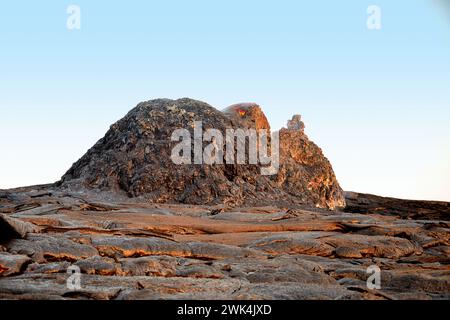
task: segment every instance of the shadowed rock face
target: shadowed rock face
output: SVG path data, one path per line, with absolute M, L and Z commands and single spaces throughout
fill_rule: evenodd
M 448 202 L 436 201 L 410 200 L 405 200 L 387 197 L 383 197 L 374 195 L 346 191 L 345 196 L 347 205 L 344 210 L 347 212 L 364 214 L 371 213 L 376 213 L 382 215 L 387 215 L 399 217 L 403 219 L 439 220 L 450 221 L 450 205 Z
M 280 131 L 280 169 L 277 174 L 270 176 L 261 175 L 260 165 L 248 165 L 220 164 L 209 165 L 189 164 L 176 165 L 171 160 L 171 151 L 180 141 L 171 141 L 172 132 L 177 129 L 187 129 L 194 138 L 194 121 L 202 121 L 202 129 L 219 129 L 225 138 L 226 129 L 232 128 L 270 129 L 270 125 L 258 104 L 250 103 L 233 105 L 222 112 L 203 102 L 185 98 L 180 100 L 159 99 L 141 103 L 123 118 L 111 126 L 110 130 L 78 161 L 69 170 L 62 178 L 58 185 L 73 189 L 87 188 L 114 192 L 131 197 L 140 197 L 152 202 L 175 202 L 193 204 L 224 204 L 228 206 L 264 204 L 269 205 L 308 205 L 331 209 L 345 205 L 343 193 L 336 179 L 331 166 L 318 147 L 303 133 L 304 124 L 295 116 L 287 128 Z M 203 149 L 212 142 L 204 141 Z M 193 139 L 190 150 L 194 150 Z

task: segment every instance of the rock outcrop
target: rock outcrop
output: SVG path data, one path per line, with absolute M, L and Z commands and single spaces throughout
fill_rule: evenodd
M 36 233 L 40 231 L 35 225 L 13 218 L 1 213 L 0 214 L 0 241 L 26 237 L 27 233 Z
M 450 203 L 446 202 L 438 201 L 408 200 L 404 200 L 388 197 L 384 197 L 368 194 L 353 192 L 345 192 L 346 204 L 344 211 L 354 213 L 366 214 L 369 213 L 374 213 L 399 217 L 403 219 L 439 220 L 450 220 Z
M 305 126 L 299 115 L 295 115 L 288 123 L 287 128 L 280 129 L 280 169 L 277 176 L 277 180 L 280 185 L 286 192 L 306 203 L 312 203 L 319 207 L 328 208 L 345 207 L 345 203 L 344 194 L 338 183 L 330 163 L 324 156 L 321 149 L 313 142 L 309 140 L 304 131 Z
M 251 103 L 233 105 L 222 112 L 203 102 L 185 98 L 180 100 L 159 99 L 141 103 L 123 118 L 111 126 L 110 130 L 78 161 L 69 170 L 61 179 L 59 186 L 72 189 L 85 188 L 115 192 L 130 197 L 139 197 L 152 202 L 175 202 L 193 204 L 223 204 L 227 206 L 264 204 L 271 205 L 307 205 L 331 209 L 345 205 L 343 193 L 336 179 L 331 166 L 320 150 L 304 133 L 304 126 L 297 115 L 289 123 L 288 128 L 280 130 L 280 169 L 276 174 L 269 176 L 261 175 L 261 164 L 240 164 L 230 163 L 225 160 L 225 151 L 219 156 L 223 163 L 209 165 L 195 163 L 195 155 L 187 155 L 192 162 L 188 164 L 175 164 L 171 158 L 174 147 L 181 142 L 171 140 L 173 132 L 178 129 L 187 129 L 191 137 L 195 138 L 195 128 L 201 120 L 202 130 L 217 129 L 225 137 L 227 129 L 270 129 L 269 122 L 259 106 Z M 188 145 L 192 154 L 196 150 L 194 139 Z M 203 141 L 202 150 L 217 140 Z

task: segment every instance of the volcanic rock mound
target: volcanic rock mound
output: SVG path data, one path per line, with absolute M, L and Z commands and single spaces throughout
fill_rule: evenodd
M 288 123 L 288 128 L 282 128 L 280 131 L 280 168 L 277 178 L 279 185 L 291 195 L 296 197 L 305 203 L 313 203 L 319 207 L 326 208 L 345 207 L 345 201 L 344 194 L 338 183 L 330 163 L 323 155 L 322 151 L 316 144 L 309 140 L 307 136 L 304 132 L 304 125 L 299 115 L 295 115 Z
M 298 117 L 294 117 L 287 129 L 283 129 L 279 132 L 280 140 L 280 167 L 278 173 L 271 176 L 261 175 L 261 164 L 228 164 L 224 159 L 223 164 L 175 164 L 171 158 L 172 150 L 180 141 L 171 141 L 172 133 L 177 129 L 186 129 L 193 135 L 196 120 L 202 122 L 202 130 L 217 129 L 225 135 L 226 129 L 235 128 L 271 129 L 269 123 L 258 105 L 250 103 L 234 105 L 221 112 L 206 103 L 186 98 L 177 100 L 159 99 L 140 103 L 123 118 L 111 126 L 108 132 L 79 160 L 74 164 L 62 178 L 58 185 L 64 188 L 88 188 L 125 194 L 129 197 L 140 197 L 152 202 L 177 202 L 193 204 L 223 204 L 231 206 L 239 205 L 302 204 L 332 209 L 346 205 L 343 193 L 336 179 L 331 166 L 318 147 L 306 137 L 303 131 L 304 126 Z M 210 141 L 203 141 L 203 147 L 210 145 Z M 190 143 L 194 151 L 194 142 Z

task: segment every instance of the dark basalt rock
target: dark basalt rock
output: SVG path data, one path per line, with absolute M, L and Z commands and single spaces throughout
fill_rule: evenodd
M 360 193 L 354 192 L 345 192 L 345 196 L 347 205 L 345 209 L 346 212 L 367 214 L 370 213 L 400 217 L 404 219 L 440 220 L 449 221 L 450 219 L 450 206 L 448 202 L 436 201 L 412 200 L 406 200 Z
M 71 167 L 58 184 L 61 187 L 73 190 L 86 188 L 120 193 L 129 197 L 139 197 L 152 202 L 176 202 L 192 204 L 224 204 L 228 206 L 273 204 L 280 205 L 301 204 L 332 209 L 345 206 L 343 193 L 336 179 L 331 166 L 318 147 L 307 138 L 303 131 L 304 127 L 303 123 L 294 123 L 300 118 L 296 117 L 290 122 L 289 128 L 280 130 L 280 169 L 277 175 L 267 176 L 261 175 L 261 165 L 251 165 L 221 164 L 208 165 L 192 164 L 177 165 L 171 161 L 171 151 L 178 141 L 170 141 L 173 131 L 181 128 L 188 129 L 193 138 L 194 121 L 202 121 L 204 130 L 211 128 L 220 130 L 225 138 L 226 128 L 241 128 L 270 129 L 270 125 L 259 106 L 252 103 L 233 105 L 222 112 L 203 102 L 185 98 L 180 100 L 159 99 L 140 103 L 123 118 L 111 126 L 110 130 L 79 160 Z M 211 143 L 204 142 L 203 148 Z

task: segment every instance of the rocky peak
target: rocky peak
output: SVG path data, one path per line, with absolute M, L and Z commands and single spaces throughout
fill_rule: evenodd
M 265 115 L 258 104 L 254 103 L 239 103 L 230 106 L 223 110 L 223 114 L 224 113 L 233 118 L 238 119 L 243 122 L 249 127 L 257 130 L 261 129 L 265 129 L 270 130 L 270 125 Z
M 304 132 L 305 126 L 303 122 L 302 120 L 301 122 L 301 115 L 294 115 L 291 120 L 288 120 L 287 124 L 287 128 L 288 130 L 299 131 Z
M 343 206 L 345 202 L 342 191 L 335 177 L 331 166 L 318 147 L 299 131 L 284 129 L 280 130 L 280 169 L 277 174 L 270 176 L 261 175 L 260 164 L 231 164 L 227 163 L 207 165 L 203 164 L 175 164 L 170 157 L 173 149 L 179 142 L 171 140 L 173 132 L 178 129 L 187 129 L 192 137 L 197 121 L 202 121 L 203 130 L 216 129 L 223 133 L 229 128 L 243 128 L 270 129 L 269 122 L 258 104 L 249 103 L 233 105 L 222 112 L 204 102 L 184 98 L 179 100 L 158 99 L 140 103 L 123 118 L 111 126 L 110 130 L 79 160 L 66 173 L 58 184 L 61 188 L 81 189 L 86 188 L 106 191 L 134 198 L 138 197 L 151 202 L 174 202 L 196 204 L 255 205 L 307 205 L 332 209 Z M 302 128 L 302 122 L 295 116 L 288 127 L 295 128 Z M 207 146 L 208 142 L 204 141 L 203 145 Z

